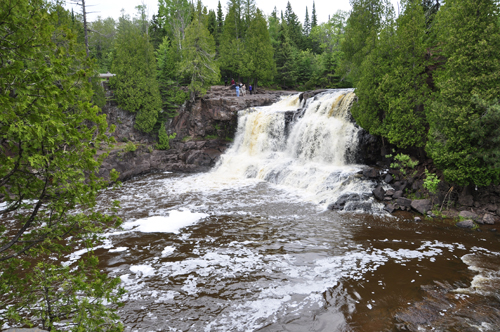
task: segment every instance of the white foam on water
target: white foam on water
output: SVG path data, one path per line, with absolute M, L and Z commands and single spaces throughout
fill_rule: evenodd
M 172 254 L 175 250 L 175 248 L 171 246 L 166 246 L 161 253 L 161 257 L 166 257 Z
M 128 249 L 128 247 L 117 247 L 119 248 L 110 249 L 109 252 L 120 252 L 127 251 Z
M 155 274 L 155 269 L 150 265 L 142 264 L 144 265 L 133 265 L 129 267 L 130 271 L 141 277 L 146 277 L 151 276 Z
M 461 258 L 464 263 L 468 265 L 468 268 L 476 273 L 469 287 L 465 288 L 459 288 L 454 292 L 465 294 L 479 294 L 485 296 L 497 296 L 498 290 L 500 287 L 500 252 L 492 252 L 482 248 L 480 249 L 475 247 L 476 252 L 462 256 Z
M 224 304 L 225 308 L 207 327 L 206 331 L 216 330 L 251 331 L 258 329 L 278 319 L 282 313 L 299 315 L 302 310 L 314 310 L 325 305 L 322 293 L 338 284 L 342 279 L 363 280 L 366 274 L 375 271 L 389 261 L 399 262 L 399 263 L 433 258 L 443 254 L 443 248 L 451 250 L 456 249 L 456 245 L 439 242 L 424 241 L 417 249 L 365 248 L 359 246 L 351 247 L 351 250 L 342 255 L 312 260 L 300 254 L 289 255 L 266 254 L 251 247 L 253 241 L 238 242 L 234 241 L 222 247 L 212 248 L 205 252 L 200 247 L 195 252 L 200 256 L 173 262 L 159 262 L 148 265 L 133 266 L 129 269 L 135 273 L 141 272 L 140 281 L 146 276 L 157 275 L 159 280 L 183 280 L 180 288 L 185 296 L 196 298 L 201 293 L 205 293 L 210 284 L 209 280 L 215 280 L 222 289 L 245 276 L 262 274 L 273 275 L 273 279 L 253 281 L 244 286 L 248 291 L 248 296 L 240 300 L 230 300 Z M 146 294 L 140 294 L 140 288 L 125 275 L 121 277 L 125 287 L 129 292 L 127 299 L 145 298 Z M 155 293 L 155 301 L 163 302 L 173 300 L 177 293 L 159 296 Z
M 122 228 L 145 233 L 173 233 L 178 234 L 182 228 L 195 224 L 200 220 L 209 216 L 205 213 L 194 213 L 188 210 L 179 211 L 179 210 L 169 211 L 169 216 L 154 216 L 124 223 Z

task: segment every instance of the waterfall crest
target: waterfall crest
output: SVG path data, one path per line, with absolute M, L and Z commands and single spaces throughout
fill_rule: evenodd
M 222 157 L 213 174 L 233 178 L 257 178 L 298 192 L 309 200 L 326 206 L 345 194 L 356 194 L 364 205 L 354 204 L 345 210 L 367 210 L 367 201 L 371 209 L 372 202 L 371 193 L 374 183 L 368 180 L 362 180 L 358 173 L 362 166 L 354 164 L 354 156 L 358 143 L 357 138 L 359 129 L 352 121 L 350 111 L 355 95 L 352 89 L 327 91 L 307 100 L 305 104 L 300 99 L 298 95 L 289 96 L 270 106 L 246 109 L 238 113 L 238 126 L 233 146 Z

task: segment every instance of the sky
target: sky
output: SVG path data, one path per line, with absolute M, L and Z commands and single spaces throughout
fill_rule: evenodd
M 87 12 L 92 12 L 88 14 L 88 21 L 94 21 L 99 16 L 105 18 L 110 16 L 116 19 L 120 16 L 120 12 L 123 7 L 126 14 L 135 15 L 135 6 L 143 3 L 147 5 L 149 17 L 157 13 L 158 7 L 158 0 L 107 0 L 103 1 L 95 0 L 86 0 Z M 311 16 L 312 10 L 312 1 L 290 0 L 256 0 L 257 7 L 261 9 L 268 16 L 273 10 L 275 6 L 280 11 L 285 11 L 287 2 L 290 1 L 293 10 L 303 24 L 304 21 L 306 6 L 308 7 L 309 16 Z M 333 15 L 338 10 L 350 10 L 349 0 L 315 0 L 315 4 L 318 21 L 320 23 L 326 22 L 329 15 Z M 203 5 L 210 9 L 217 10 L 218 0 L 202 0 Z M 71 4 L 72 0 L 67 0 L 66 8 L 74 7 L 75 12 L 81 8 Z M 227 11 L 227 0 L 221 0 L 224 16 Z

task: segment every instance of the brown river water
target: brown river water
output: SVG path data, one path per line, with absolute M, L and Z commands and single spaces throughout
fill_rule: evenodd
M 332 90 L 302 103 L 297 96 L 289 97 L 272 106 L 240 111 L 235 141 L 214 170 L 208 173 L 191 175 L 168 173 L 150 174 L 125 182 L 119 190 L 104 191 L 99 202 L 104 209 L 114 198 L 121 201 L 120 215 L 124 218 L 123 230 L 108 234 L 106 244 L 97 250 L 103 269 L 120 278 L 127 292 L 120 313 L 127 331 L 454 331 L 500 331 L 500 236 L 492 226 L 481 226 L 480 231 L 458 229 L 451 221 L 432 221 L 414 222 L 412 214 L 388 215 L 370 194 L 376 183 L 358 176 L 363 165 L 354 165 L 350 153 L 356 150 L 358 128 L 349 121 L 348 111 L 355 97 L 351 90 Z M 346 212 L 333 212 L 325 207 L 345 193 L 359 195 L 362 204 L 346 204 Z M 286 124 L 285 111 L 303 110 L 293 124 Z M 76 252 L 70 259 L 80 259 Z

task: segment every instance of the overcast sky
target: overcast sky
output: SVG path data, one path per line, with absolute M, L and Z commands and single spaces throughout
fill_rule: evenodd
M 158 0 L 152 0 L 86 0 L 87 12 L 95 12 L 88 15 L 88 20 L 92 21 L 96 19 L 98 15 L 104 18 L 110 16 L 116 19 L 120 16 L 120 10 L 123 8 L 127 14 L 135 15 L 135 6 L 144 3 L 148 6 L 149 17 L 157 13 L 158 7 Z M 267 16 L 271 13 L 276 5 L 279 12 L 281 10 L 285 11 L 287 2 L 290 1 L 293 10 L 297 15 L 303 24 L 305 16 L 305 10 L 307 5 L 310 17 L 312 10 L 312 1 L 290 0 L 256 0 L 257 7 L 261 9 Z M 328 15 L 332 15 L 339 9 L 347 11 L 350 10 L 349 0 L 315 0 L 316 11 L 319 23 L 328 21 Z M 217 10 L 217 5 L 219 0 L 202 0 L 202 3 L 209 9 Z M 227 0 L 221 0 L 224 16 L 227 11 Z M 74 7 L 75 12 L 80 8 L 70 4 L 70 0 L 65 0 L 69 3 L 65 6 L 68 8 Z

